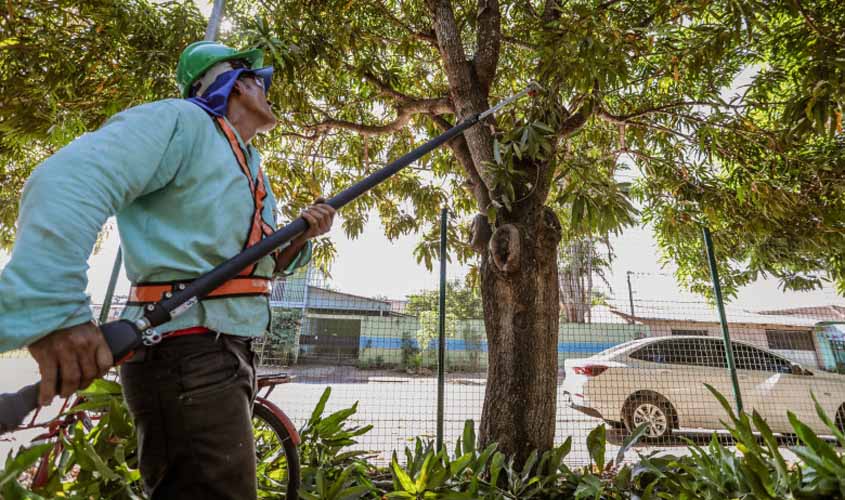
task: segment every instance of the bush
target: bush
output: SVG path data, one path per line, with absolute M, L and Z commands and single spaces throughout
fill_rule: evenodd
M 845 456 L 817 436 L 790 412 L 789 418 L 800 443 L 792 449 L 799 461 L 787 463 L 771 430 L 758 413 L 735 415 L 725 398 L 708 386 L 727 412 L 726 426 L 736 443 L 735 450 L 725 447 L 714 437 L 705 448 L 690 443 L 689 456 L 642 454 L 635 463 L 623 463 L 625 452 L 635 445 L 645 428 L 638 429 L 625 440 L 616 455 L 608 459 L 605 426 L 599 426 L 587 435 L 590 464 L 572 468 L 565 463 L 572 444 L 570 436 L 557 448 L 531 454 L 525 464 L 518 464 L 491 445 L 478 449 L 473 422 L 467 421 L 462 435 L 453 450 L 435 450 L 433 442 L 419 439 L 401 454 L 394 453 L 389 468 L 379 468 L 366 460 L 366 452 L 347 449 L 373 426 L 352 424 L 357 405 L 324 416 L 331 390 L 327 388 L 301 433 L 302 499 L 309 500 L 406 498 L 411 499 L 482 499 L 486 500 L 563 498 L 611 500 L 690 499 L 845 499 Z M 43 448 L 36 446 L 9 457 L 0 478 L 0 495 L 6 499 L 55 497 L 61 495 L 78 498 L 140 498 L 132 444 L 119 397 L 113 386 L 97 388 L 98 407 L 117 411 L 118 418 L 105 418 L 85 436 L 93 440 L 89 445 L 77 438 L 71 444 L 73 474 L 63 468 L 48 491 L 32 493 L 19 481 L 21 474 L 35 461 Z M 845 447 L 845 436 L 817 404 L 815 408 L 841 447 Z M 115 441 L 123 448 L 105 447 Z

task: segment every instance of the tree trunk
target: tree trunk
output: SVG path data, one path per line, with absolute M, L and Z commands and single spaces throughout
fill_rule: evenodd
M 539 208 L 543 212 L 529 211 L 498 227 L 481 259 L 481 286 L 488 346 L 488 376 L 479 437 L 482 445 L 498 442 L 500 450 L 522 465 L 533 449 L 546 450 L 554 445 L 557 373 L 558 367 L 557 349 L 559 321 L 559 303 L 557 249 L 561 236 L 559 220 L 549 208 Z

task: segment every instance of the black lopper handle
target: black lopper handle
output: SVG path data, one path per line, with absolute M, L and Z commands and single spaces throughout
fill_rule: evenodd
M 26 416 L 38 407 L 38 396 L 40 389 L 40 382 L 27 386 L 14 393 L 0 394 L 0 434 L 11 431 L 20 426 Z M 114 361 L 118 362 L 122 360 L 141 344 L 141 337 L 140 333 L 132 322 L 125 320 L 120 320 L 103 324 L 99 327 L 112 353 Z M 57 386 L 61 384 L 59 380 Z

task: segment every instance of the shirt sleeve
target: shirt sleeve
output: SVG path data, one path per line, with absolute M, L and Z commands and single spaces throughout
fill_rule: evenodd
M 306 266 L 311 260 L 313 253 L 313 246 L 311 241 L 309 240 L 291 261 L 287 267 L 276 275 L 283 276 L 289 276 L 295 273 L 297 269 Z
M 86 295 L 88 260 L 100 230 L 107 219 L 139 197 L 162 188 L 175 176 L 188 150 L 185 128 L 179 126 L 180 113 L 177 105 L 168 100 L 131 108 L 114 116 L 100 129 L 82 136 L 63 148 L 36 168 L 24 187 L 17 226 L 17 236 L 10 260 L 0 275 L 0 352 L 23 347 L 56 330 L 91 321 L 90 298 Z

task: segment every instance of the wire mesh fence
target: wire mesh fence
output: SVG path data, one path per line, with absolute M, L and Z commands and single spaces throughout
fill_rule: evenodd
M 705 301 L 663 296 L 649 297 L 638 292 L 645 277 L 638 277 L 630 288 L 613 293 L 599 279 L 576 292 L 562 288 L 557 352 L 556 441 L 572 436 L 571 465 L 589 462 L 585 436 L 598 425 L 608 425 L 611 444 L 620 444 L 629 431 L 640 425 L 649 426 L 645 440 L 628 455 L 661 449 L 684 454 L 688 439 L 702 443 L 715 434 L 729 442 L 725 427 L 726 413 L 705 383 L 723 395 L 733 408 L 740 399 L 744 410 L 758 412 L 787 445 L 793 431 L 787 413 L 791 412 L 822 436 L 831 433 L 816 414 L 814 398 L 840 428 L 845 427 L 845 309 L 838 297 L 816 307 L 753 310 L 726 308 L 733 370 L 716 309 Z M 362 438 L 357 448 L 371 451 L 374 459 L 383 463 L 419 436 L 434 440 L 437 424 L 437 356 L 439 328 L 438 283 L 398 299 L 359 296 L 341 290 L 311 267 L 275 283 L 271 299 L 272 320 L 268 333 L 254 344 L 261 372 L 285 371 L 293 376 L 292 382 L 278 387 L 270 398 L 299 426 L 305 423 L 327 385 L 333 389 L 327 409 L 332 411 L 358 404 L 356 423 L 373 425 L 373 430 Z M 446 446 L 453 446 L 467 420 L 480 421 L 487 383 L 487 343 L 480 296 L 461 276 L 449 276 L 444 320 L 446 341 L 444 436 Z M 124 298 L 118 295 L 108 318 L 118 318 Z M 25 349 L 2 354 L 4 358 L 28 356 Z
M 618 299 L 596 286 L 587 302 L 562 304 L 559 335 L 556 434 L 558 441 L 573 435 L 572 463 L 587 463 L 586 435 L 597 425 L 609 425 L 612 442 L 621 443 L 628 431 L 644 423 L 650 427 L 642 446 L 630 452 L 664 448 L 683 453 L 687 439 L 703 441 L 715 433 L 727 440 L 723 422 L 727 414 L 704 384 L 709 384 L 735 407 L 737 387 L 745 411 L 756 410 L 786 441 L 792 432 L 786 412 L 793 412 L 820 434 L 831 434 L 816 415 L 813 393 L 833 420 L 845 424 L 845 376 L 837 374 L 845 367 L 845 328 L 835 322 L 845 320 L 845 306 L 759 311 L 727 309 L 736 380 L 734 384 L 717 311 L 706 302 L 655 300 L 629 295 Z M 438 321 L 437 284 L 399 300 L 362 297 L 334 289 L 320 274 L 310 269 L 278 283 L 273 294 L 273 328 L 257 347 L 262 370 L 284 369 L 294 375 L 294 382 L 280 389 L 276 400 L 296 422 L 304 422 L 325 386 L 333 387 L 329 408 L 339 409 L 359 401 L 357 421 L 375 426 L 359 445 L 384 460 L 419 436 L 434 439 L 436 424 Z M 478 292 L 466 287 L 462 276 L 448 282 L 445 320 L 446 356 L 444 434 L 446 445 L 454 444 L 468 418 L 479 422 L 486 389 L 487 343 Z

